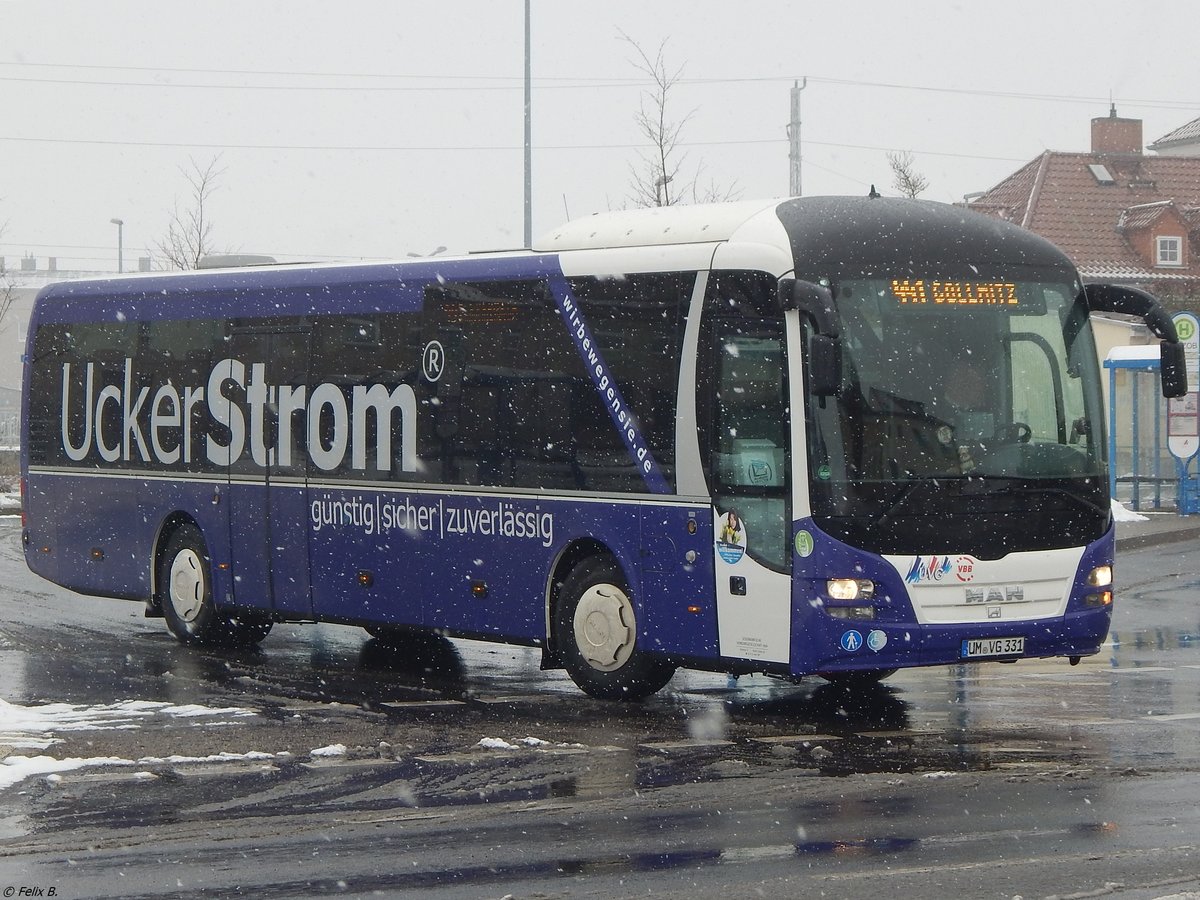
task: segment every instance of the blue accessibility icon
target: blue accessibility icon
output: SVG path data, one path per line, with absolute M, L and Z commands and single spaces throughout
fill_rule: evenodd
M 848 652 L 854 652 L 861 648 L 863 641 L 862 636 L 857 630 L 851 630 L 844 633 L 840 639 L 840 645 L 842 649 Z

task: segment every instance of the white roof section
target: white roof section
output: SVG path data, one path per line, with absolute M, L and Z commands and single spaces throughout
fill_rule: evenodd
M 766 211 L 772 211 L 781 203 L 778 199 L 711 204 L 681 205 L 601 213 L 569 222 L 534 241 L 534 252 L 557 252 L 569 250 L 620 248 L 674 244 L 709 243 L 730 240 L 740 228 Z
M 10 268 L 0 273 L 0 288 L 10 284 L 16 290 L 38 290 L 50 284 L 68 281 L 87 280 L 102 277 L 118 277 L 112 271 L 58 270 L 19 270 Z
M 1135 345 L 1115 346 L 1110 349 L 1105 360 L 1115 362 L 1122 361 L 1160 361 L 1160 351 L 1159 344 L 1150 344 L 1148 345 Z

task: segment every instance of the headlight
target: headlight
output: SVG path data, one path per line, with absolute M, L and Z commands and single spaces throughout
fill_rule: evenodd
M 845 602 L 871 600 L 874 595 L 874 585 L 872 581 L 864 579 L 842 578 L 827 579 L 826 590 L 831 599 Z
M 1087 585 L 1094 587 L 1104 587 L 1113 584 L 1113 569 L 1111 565 L 1103 565 L 1092 569 L 1087 578 Z

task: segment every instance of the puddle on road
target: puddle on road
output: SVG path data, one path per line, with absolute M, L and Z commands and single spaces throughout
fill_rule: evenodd
M 270 895 L 280 897 L 344 892 L 349 889 L 357 894 L 379 893 L 390 894 L 396 891 L 431 890 L 455 886 L 511 883 L 540 878 L 573 879 L 583 877 L 643 873 L 698 868 L 719 864 L 725 861 L 725 851 L 712 848 L 631 854 L 618 853 L 585 857 L 578 856 L 516 864 L 489 864 L 470 867 L 432 869 L 416 872 L 401 871 L 372 878 L 359 877 L 325 884 L 308 879 L 288 884 L 273 884 Z
M 168 702 L 250 706 L 275 724 L 303 717 L 336 730 L 366 720 L 416 746 L 409 755 L 447 756 L 443 762 L 400 761 L 369 781 L 344 771 L 316 798 L 285 789 L 288 802 L 330 802 L 349 809 L 395 808 L 396 798 L 368 796 L 391 781 L 407 783 L 420 807 L 613 796 L 673 786 L 749 778 L 768 772 L 807 777 L 1005 770 L 1020 773 L 1085 768 L 1098 762 L 1121 765 L 1157 764 L 1198 756 L 1193 730 L 1181 721 L 1196 706 L 1195 697 L 1165 698 L 1154 672 L 1118 679 L 1101 658 L 1084 667 L 963 666 L 903 674 L 887 684 L 851 690 L 815 680 L 798 685 L 759 676 L 738 678 L 682 672 L 667 690 L 641 704 L 609 704 L 584 697 L 559 673 L 540 673 L 537 650 L 456 643 L 432 634 L 398 640 L 358 639 L 351 631 L 318 627 L 280 631 L 261 651 L 237 652 L 178 647 L 164 635 L 145 633 L 134 640 L 150 650 L 139 657 L 99 649 L 87 670 L 101 675 L 84 684 L 78 659 L 48 662 L 40 655 L 17 653 L 31 667 L 49 664 L 53 681 L 107 696 L 125 684 L 140 683 L 139 696 Z M 1145 630 L 1114 634 L 1112 667 L 1137 673 L 1141 654 L 1200 646 L 1200 636 L 1189 631 Z M 489 734 L 518 740 L 524 735 L 581 745 L 582 761 L 524 749 L 512 754 L 469 753 L 472 743 Z M 0 664 L 12 668 L 13 658 L 0 653 Z M 1157 715 L 1153 730 L 1138 722 Z
M 800 855 L 870 855 L 893 854 L 914 849 L 921 844 L 918 838 L 893 838 L 858 840 L 802 842 L 796 844 L 796 852 Z
M 1136 655 L 1145 652 L 1156 654 L 1171 650 L 1180 650 L 1191 651 L 1200 649 L 1200 634 L 1195 631 L 1160 628 L 1141 630 L 1114 630 L 1110 632 L 1108 644 L 1105 649 L 1112 651 L 1108 658 L 1112 667 L 1137 666 L 1157 663 L 1161 664 L 1163 659 L 1152 655 L 1143 659 L 1134 659 Z

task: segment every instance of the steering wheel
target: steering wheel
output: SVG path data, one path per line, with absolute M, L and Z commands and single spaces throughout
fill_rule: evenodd
M 996 439 L 1003 443 L 1028 443 L 1032 435 L 1032 430 L 1028 424 L 1021 422 L 1014 422 L 1000 428 L 996 434 Z

